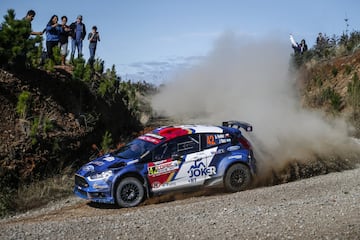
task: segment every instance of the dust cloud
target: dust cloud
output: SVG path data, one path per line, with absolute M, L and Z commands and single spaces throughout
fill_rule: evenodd
M 189 70 L 177 73 L 176 77 L 167 83 L 152 100 L 153 108 L 160 114 L 179 120 L 179 123 L 196 123 L 220 125 L 222 121 L 231 120 L 239 120 L 251 123 L 255 130 L 246 136 L 253 142 L 256 157 L 263 171 L 275 170 L 279 171 L 293 161 L 305 162 L 320 158 L 325 159 L 334 154 L 343 157 L 348 153 L 358 151 L 359 145 L 354 144 L 348 137 L 351 128 L 341 119 L 328 119 L 319 112 L 302 108 L 295 83 L 296 73 L 291 70 L 290 63 L 292 50 L 287 37 L 269 36 L 261 40 L 256 39 L 246 36 L 239 36 L 232 33 L 224 33 L 215 43 L 213 49 L 201 63 Z

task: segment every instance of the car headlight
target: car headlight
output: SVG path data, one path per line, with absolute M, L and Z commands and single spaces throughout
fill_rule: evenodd
M 110 171 L 100 172 L 102 173 L 97 173 L 93 175 L 89 176 L 89 180 L 94 180 L 107 179 L 113 175 L 113 174 L 112 170 L 108 170 Z

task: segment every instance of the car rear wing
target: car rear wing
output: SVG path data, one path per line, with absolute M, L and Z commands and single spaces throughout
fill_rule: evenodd
M 238 129 L 242 128 L 246 131 L 249 132 L 253 131 L 253 128 L 251 124 L 241 121 L 224 121 L 226 122 L 222 122 L 222 126 L 229 127 L 237 127 Z

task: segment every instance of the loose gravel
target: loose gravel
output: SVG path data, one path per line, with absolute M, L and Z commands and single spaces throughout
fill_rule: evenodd
M 209 196 L 195 197 L 157 204 L 151 204 L 129 209 L 118 209 L 111 205 L 98 205 L 90 204 L 86 201 L 72 197 L 52 204 L 42 209 L 0 220 L 0 239 L 303 239 L 360 239 L 360 168 L 351 170 L 334 173 L 274 186 L 259 188 L 231 194 L 214 194 Z

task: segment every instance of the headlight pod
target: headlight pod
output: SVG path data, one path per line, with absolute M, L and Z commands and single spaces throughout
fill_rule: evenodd
M 113 174 L 112 170 L 108 170 L 110 171 L 107 171 L 99 173 L 94 174 L 88 177 L 89 180 L 91 181 L 104 179 L 106 180 L 113 175 Z

